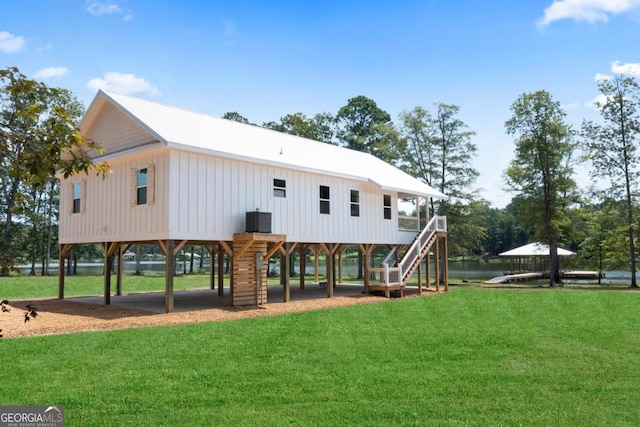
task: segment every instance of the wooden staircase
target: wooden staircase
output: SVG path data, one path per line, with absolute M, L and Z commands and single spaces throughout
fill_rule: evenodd
M 427 255 L 431 248 L 437 241 L 439 236 L 446 236 L 446 217 L 442 216 L 434 216 L 420 233 L 418 234 L 400 262 L 395 266 L 389 266 L 389 261 L 394 255 L 396 248 L 393 248 L 383 261 L 381 268 L 375 268 L 371 270 L 380 274 L 380 283 L 369 284 L 369 290 L 380 291 L 384 291 L 387 298 L 389 297 L 391 291 L 399 291 L 401 296 L 408 280 L 412 275 L 420 264 L 423 258 Z

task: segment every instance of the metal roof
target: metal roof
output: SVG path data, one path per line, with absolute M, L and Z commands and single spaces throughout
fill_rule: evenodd
M 115 106 L 157 138 L 160 142 L 172 147 L 258 163 L 371 182 L 384 190 L 396 191 L 402 194 L 438 198 L 446 198 L 443 194 L 399 169 L 369 154 L 251 125 L 241 123 L 141 99 L 100 90 L 89 108 L 83 122 L 95 119 L 97 111 L 92 111 L 93 104 L 102 104 L 98 100 L 103 98 Z
M 499 256 L 508 257 L 515 257 L 538 256 L 549 256 L 549 245 L 538 242 L 534 242 L 499 254 Z M 575 253 L 562 248 L 558 247 L 558 256 L 567 256 L 574 255 Z

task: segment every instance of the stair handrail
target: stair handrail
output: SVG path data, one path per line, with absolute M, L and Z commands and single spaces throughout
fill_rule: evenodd
M 388 265 L 389 261 L 393 255 L 394 255 L 397 249 L 397 246 L 394 246 L 388 253 L 383 260 L 382 259 L 381 265 Z
M 401 282 L 405 280 L 404 273 L 404 269 L 405 265 L 412 265 L 422 252 L 424 248 L 434 234 L 439 231 L 447 231 L 446 216 L 433 216 L 427 224 L 421 231 L 410 247 L 403 258 L 398 265 L 398 276 Z M 383 266 L 387 272 L 389 268 L 388 263 L 383 263 Z M 384 281 L 389 285 L 388 272 Z

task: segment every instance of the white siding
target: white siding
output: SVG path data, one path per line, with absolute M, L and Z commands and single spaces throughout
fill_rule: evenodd
M 167 176 L 168 166 L 168 150 L 161 149 L 136 157 L 129 156 L 126 160 L 110 162 L 111 172 L 105 179 L 92 173 L 69 178 L 69 183 L 81 179 L 86 181 L 85 200 L 81 201 L 86 207 L 83 213 L 71 214 L 72 187 L 62 182 L 60 200 L 60 243 L 108 242 L 113 241 L 131 241 L 167 238 L 168 210 Z M 145 168 L 154 165 L 155 173 L 155 199 L 152 205 L 131 206 L 131 170 Z
M 407 243 L 415 236 L 411 233 L 398 233 L 397 210 L 397 195 L 392 193 L 392 220 L 383 219 L 383 194 L 388 194 L 369 183 L 225 159 L 182 151 L 172 151 L 170 155 L 169 204 L 169 227 L 171 239 L 232 240 L 233 234 L 245 232 L 245 215 L 247 211 L 259 210 L 272 213 L 272 232 L 285 235 L 290 242 L 376 243 L 382 244 Z M 319 214 L 319 185 L 330 186 L 331 214 Z M 351 189 L 360 191 L 360 217 L 350 217 L 350 193 Z M 273 178 L 286 180 L 286 199 L 273 196 Z

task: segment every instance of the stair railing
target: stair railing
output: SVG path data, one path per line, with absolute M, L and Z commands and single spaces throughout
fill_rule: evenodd
M 434 216 L 421 231 L 408 250 L 401 261 L 399 262 L 398 267 L 390 267 L 388 262 L 390 257 L 389 254 L 385 259 L 386 262 L 382 262 L 384 282 L 387 286 L 401 284 L 408 279 L 407 275 L 413 272 L 412 266 L 419 258 L 431 240 L 434 234 L 439 231 L 447 231 L 446 216 Z

